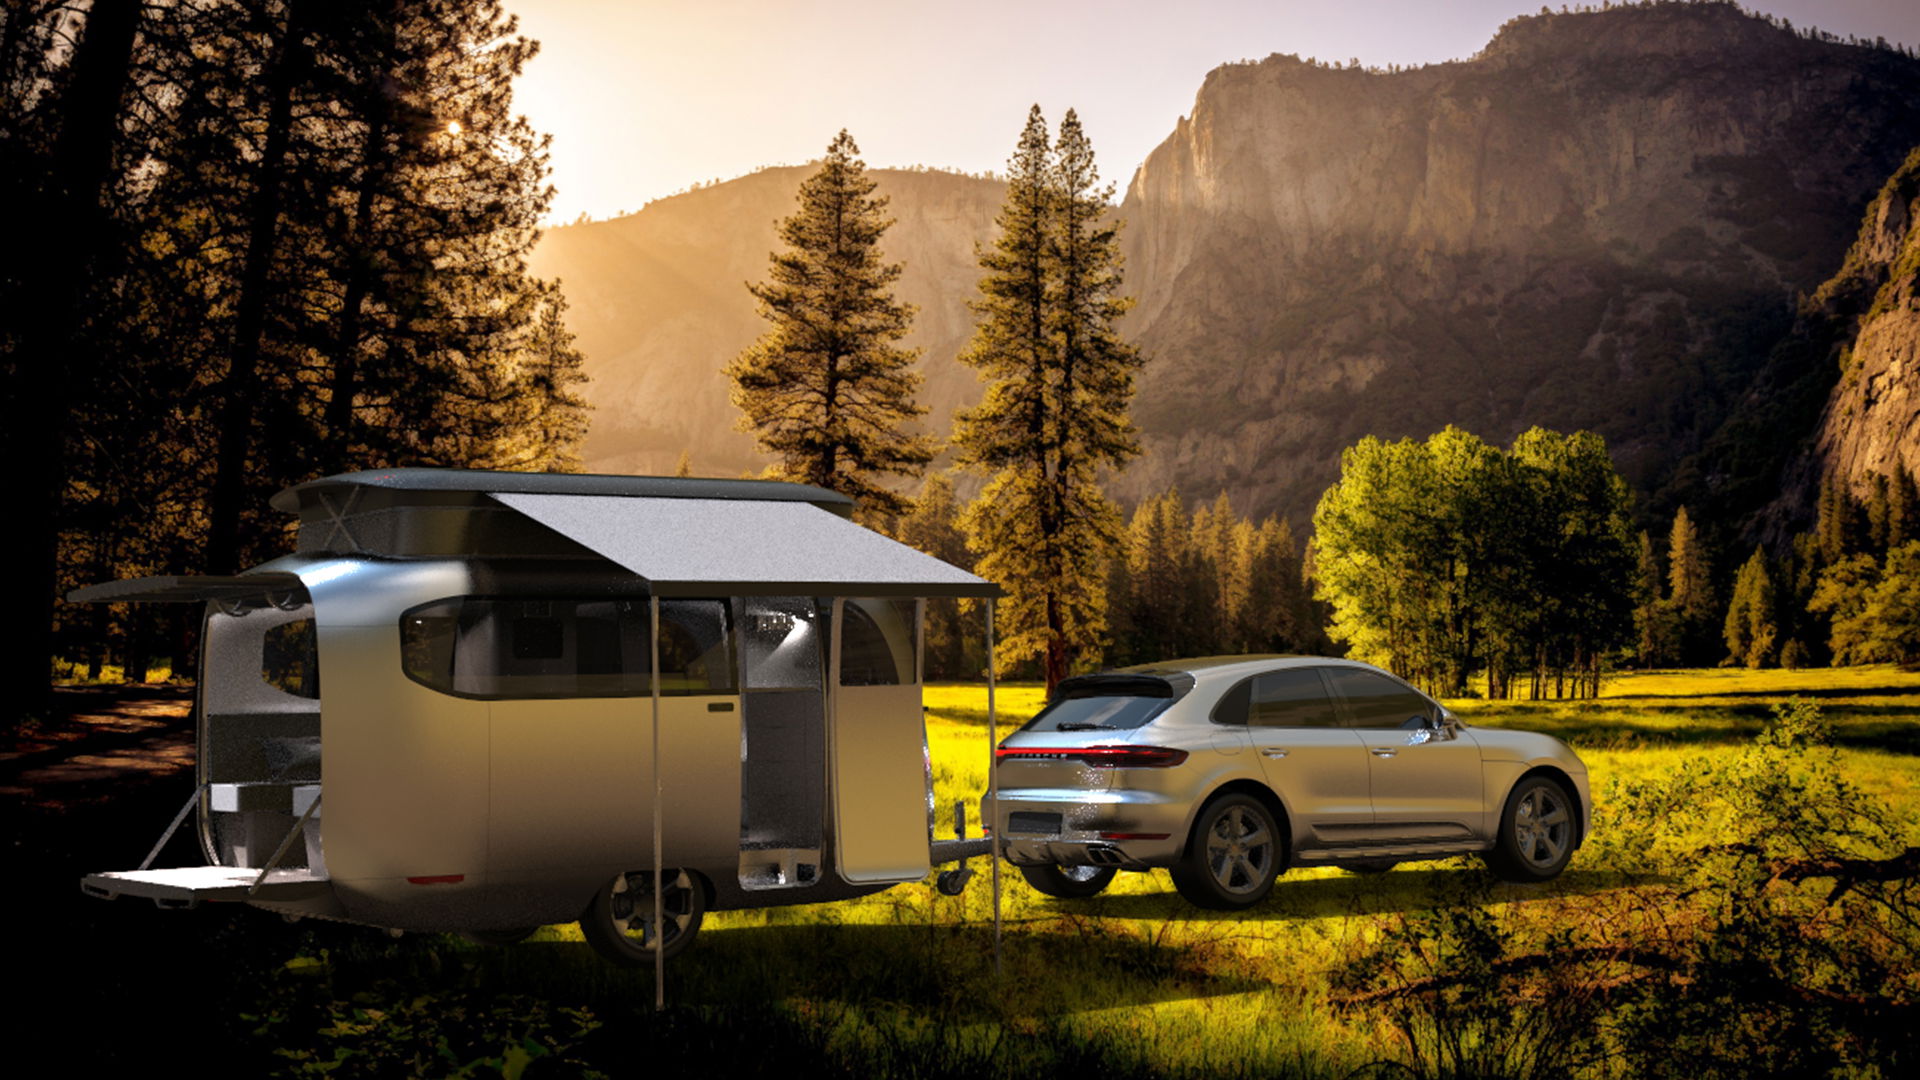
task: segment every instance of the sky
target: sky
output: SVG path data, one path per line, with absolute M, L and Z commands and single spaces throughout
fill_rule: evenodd
M 1284 53 L 1378 66 L 1408 66 L 1470 57 L 1513 15 L 1539 11 L 1539 0 L 1108 0 L 968 0 L 503 0 L 541 50 L 515 85 L 515 107 L 552 140 L 553 222 L 615 216 L 694 185 L 819 158 L 840 128 L 851 131 L 869 167 L 934 166 L 977 173 L 1002 171 L 1031 104 L 1039 104 L 1051 125 L 1073 107 L 1090 135 L 1102 176 L 1123 191 L 1136 168 L 1190 108 L 1207 71 L 1223 63 Z M 1920 0 L 1775 0 L 1745 6 L 1836 33 L 1920 45 Z

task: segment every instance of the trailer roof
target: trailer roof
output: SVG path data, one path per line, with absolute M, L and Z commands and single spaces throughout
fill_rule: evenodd
M 337 474 L 289 487 L 273 497 L 270 505 L 283 512 L 298 512 L 325 492 L 345 493 L 358 487 L 408 492 L 496 494 L 509 493 L 660 499 L 744 500 L 805 503 L 819 506 L 848 518 L 855 503 L 850 497 L 821 487 L 780 481 L 520 472 L 427 468 L 403 468 Z
M 604 498 L 580 494 L 493 492 L 491 497 L 642 577 L 655 595 L 1000 596 L 1002 591 L 990 582 L 804 501 L 686 498 Z

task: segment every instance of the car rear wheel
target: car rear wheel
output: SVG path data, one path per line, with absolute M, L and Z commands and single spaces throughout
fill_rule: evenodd
M 1065 899 L 1083 899 L 1099 894 L 1111 883 L 1117 872 L 1112 868 L 1087 865 L 1075 866 L 1040 865 L 1019 867 L 1021 874 L 1033 888 L 1047 896 Z
M 1574 798 L 1561 783 L 1543 775 L 1524 778 L 1512 791 L 1503 810 L 1499 831 L 1493 847 L 1485 858 L 1493 874 L 1505 880 L 1525 883 L 1546 881 L 1560 874 L 1572 856 L 1575 836 Z
M 1247 908 L 1265 898 L 1272 888 L 1285 859 L 1285 843 L 1273 814 L 1258 798 L 1235 792 L 1215 798 L 1202 808 L 1182 859 L 1171 871 L 1177 892 L 1195 906 L 1218 910 Z

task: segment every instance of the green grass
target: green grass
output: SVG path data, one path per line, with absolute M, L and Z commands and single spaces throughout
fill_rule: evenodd
M 589 1031 L 544 1013 L 527 1022 L 527 1045 L 620 1072 L 613 1060 L 634 1053 L 756 1074 L 782 1067 L 856 1075 L 1031 1075 L 1074 1069 L 1119 1075 L 1337 1076 L 1405 1054 L 1400 1034 L 1375 1014 L 1334 1009 L 1329 980 L 1401 917 L 1476 904 L 1518 923 L 1551 927 L 1660 883 L 1640 868 L 1584 850 L 1560 879 L 1541 886 L 1494 885 L 1471 859 L 1406 864 L 1384 876 L 1359 876 L 1326 869 L 1289 871 L 1266 902 L 1244 913 L 1201 912 L 1179 900 L 1165 871 L 1121 875 L 1106 895 L 1082 903 L 1048 900 L 1005 867 L 1000 972 L 995 971 L 990 880 L 985 865 L 962 897 L 944 897 L 926 884 L 901 886 L 855 902 L 710 914 L 696 947 L 669 967 L 667 1014 L 651 1014 L 652 972 L 609 968 L 584 947 L 575 926 L 547 927 L 526 944 L 485 950 L 445 936 L 390 941 L 364 932 L 306 931 L 307 956 L 332 941 L 324 960 L 271 975 L 265 997 L 282 1002 L 282 1017 L 316 1015 L 333 1026 L 272 1021 L 257 1036 L 320 1055 L 368 1056 L 404 1011 L 422 995 L 484 994 L 494 1009 L 579 1008 L 599 1026 Z M 1638 674 L 1613 680 L 1597 702 L 1450 702 L 1469 724 L 1545 730 L 1575 743 L 1589 765 L 1597 799 L 1596 830 L 1613 829 L 1605 794 L 1732 759 L 1768 721 L 1771 705 L 1796 695 L 1815 698 L 1836 727 L 1839 759 L 1848 778 L 1910 824 L 1920 817 L 1920 675 L 1881 668 L 1789 672 L 1685 671 Z M 958 799 L 974 818 L 989 756 L 983 686 L 929 686 L 925 696 L 942 835 L 951 835 L 951 806 Z M 1000 687 L 996 702 L 1003 736 L 1038 710 L 1043 693 L 1033 684 Z M 371 1008 L 385 1018 L 342 1027 L 340 1017 Z

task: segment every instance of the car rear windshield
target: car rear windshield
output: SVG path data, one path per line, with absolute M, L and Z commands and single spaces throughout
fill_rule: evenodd
M 1145 677 L 1120 677 L 1104 678 L 1092 676 L 1063 681 L 1046 707 L 1020 730 L 1032 732 L 1126 730 L 1141 727 L 1169 706 L 1179 696 L 1180 690 L 1165 680 Z

